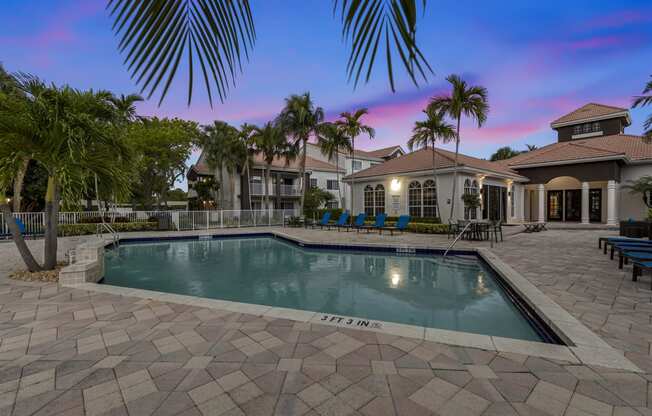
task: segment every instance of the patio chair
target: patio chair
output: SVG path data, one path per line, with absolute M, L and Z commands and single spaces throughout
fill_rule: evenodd
M 379 230 L 384 227 L 386 217 L 387 216 L 383 213 L 376 215 L 375 222 L 373 225 L 365 225 L 356 229 L 358 233 L 361 230 L 366 230 L 368 234 L 371 230 Z
M 410 221 L 410 216 L 408 215 L 401 215 L 398 219 L 396 225 L 394 226 L 382 227 L 378 230 L 381 235 L 383 230 L 389 231 L 392 236 L 395 231 L 399 231 L 402 233 L 407 227 Z
M 341 229 L 345 229 L 347 232 L 351 229 L 357 229 L 364 226 L 365 218 L 366 220 L 366 215 L 365 213 L 361 213 L 356 216 L 356 217 L 355 221 L 351 224 L 345 224 L 341 226 L 336 227 L 338 231 Z
M 341 227 L 347 223 L 349 218 L 349 216 L 348 212 L 345 212 L 341 213 L 337 221 L 338 222 L 332 223 L 327 225 L 327 229 L 330 230 L 332 226 L 333 227 L 338 228 L 336 227 Z
M 638 280 L 638 276 L 642 276 L 643 271 L 647 271 L 652 270 L 652 261 L 634 261 L 633 263 L 632 276 L 632 281 L 636 281 Z M 651 290 L 652 288 L 652 281 L 651 283 Z
M 324 228 L 322 227 L 328 226 L 331 217 L 331 213 L 332 212 L 328 211 L 324 213 L 320 221 L 315 224 L 312 225 L 312 228 L 314 228 L 318 226 L 322 229 Z
M 619 269 L 623 269 L 624 265 L 629 263 L 629 260 L 635 261 L 639 260 L 652 261 L 652 249 L 639 249 L 641 248 L 633 250 L 624 250 L 619 253 Z
M 501 221 L 495 221 L 497 222 L 492 222 L 488 224 L 488 226 L 486 230 L 487 234 L 487 240 L 492 237 L 493 237 L 495 242 L 498 242 L 498 236 L 500 236 L 500 241 L 503 242 L 502 223 Z
M 448 223 L 447 238 L 450 239 L 451 237 L 455 238 L 459 232 L 460 230 L 458 223 L 454 222 L 453 222 L 449 220 Z
M 616 251 L 620 251 L 624 249 L 648 248 L 652 248 L 652 241 L 648 243 L 641 242 L 643 243 L 619 243 L 611 244 L 610 259 L 614 259 L 614 254 Z M 606 244 L 604 252 L 606 253 Z
M 641 242 L 650 241 L 648 240 L 639 238 L 625 237 L 599 237 L 598 242 L 598 247 L 602 249 L 602 245 L 603 241 L 606 244 L 612 242 Z

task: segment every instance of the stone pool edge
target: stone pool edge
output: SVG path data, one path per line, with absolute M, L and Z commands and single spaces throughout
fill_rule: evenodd
M 135 297 L 254 315 L 265 318 L 286 319 L 304 323 L 326 325 L 374 332 L 464 347 L 468 347 L 500 352 L 515 353 L 579 364 L 591 365 L 636 372 L 643 372 L 620 352 L 616 350 L 569 313 L 558 305 L 510 266 L 489 250 L 484 248 L 471 248 L 463 251 L 476 254 L 492 268 L 511 288 L 567 345 L 559 345 L 486 335 L 432 328 L 382 321 L 375 321 L 382 324 L 382 328 L 360 327 L 348 327 L 336 322 L 322 320 L 323 313 L 222 300 L 101 284 L 95 283 L 100 279 L 89 282 L 82 279 L 71 280 L 59 282 L 63 286 L 129 297 Z M 300 245 L 313 245 L 314 243 L 277 231 L 271 231 L 266 233 L 296 242 Z M 403 249 L 412 247 L 367 243 L 363 244 L 349 243 L 346 247 L 375 247 Z M 112 241 L 91 243 L 102 248 L 112 245 Z M 317 245 L 337 247 L 342 245 L 336 244 L 321 243 Z M 364 318 L 341 316 L 340 318 L 358 320 Z M 426 247 L 435 250 L 441 250 L 437 247 Z M 103 260 L 103 256 L 98 256 L 98 260 Z

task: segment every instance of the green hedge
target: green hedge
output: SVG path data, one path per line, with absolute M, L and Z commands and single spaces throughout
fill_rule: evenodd
M 58 227 L 60 237 L 61 236 L 90 235 L 97 233 L 97 224 L 63 224 Z M 140 222 L 136 223 L 117 223 L 111 224 L 116 232 L 154 231 L 156 231 L 158 226 L 157 222 Z
M 447 234 L 450 227 L 446 224 L 419 223 L 409 223 L 408 226 L 408 231 L 410 232 L 428 234 Z
M 317 220 L 320 220 L 323 216 L 325 212 L 331 212 L 331 220 L 337 220 L 342 213 L 344 209 L 338 208 L 336 209 L 318 209 L 317 212 Z

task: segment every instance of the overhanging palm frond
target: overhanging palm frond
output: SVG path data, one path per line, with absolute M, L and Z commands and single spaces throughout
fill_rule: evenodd
M 644 95 L 635 96 L 632 103 L 632 108 L 647 106 L 652 104 L 652 86 L 652 79 L 646 85 L 642 93 Z M 646 141 L 649 143 L 652 139 L 652 114 L 644 121 L 644 126 L 646 130 L 645 135 Z
M 120 40 L 118 50 L 125 55 L 125 62 L 132 77 L 141 88 L 141 93 L 146 93 L 149 99 L 155 92 L 160 91 L 159 105 L 163 101 L 180 66 L 182 58 L 187 59 L 188 71 L 188 104 L 192 102 L 195 60 L 199 62 L 209 101 L 212 107 L 213 87 L 222 103 L 230 87 L 235 84 L 236 73 L 242 70 L 242 60 L 248 58 L 255 41 L 255 31 L 249 0 L 109 0 L 107 6 L 113 21 L 113 30 Z
M 418 3 L 424 8 L 426 1 L 410 0 L 334 0 L 334 12 L 340 14 L 343 26 L 342 33 L 345 40 L 351 43 L 351 50 L 347 66 L 347 73 L 350 82 L 352 79 L 356 87 L 361 80 L 369 81 L 378 53 L 379 47 L 384 45 L 387 70 L 391 90 L 395 92 L 393 54 L 398 54 L 405 70 L 414 84 L 418 86 L 420 77 L 427 83 L 427 75 L 433 72 L 430 66 L 416 43 L 416 34 Z

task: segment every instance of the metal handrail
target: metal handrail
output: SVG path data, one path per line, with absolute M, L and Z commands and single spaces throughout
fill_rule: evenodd
M 105 222 L 102 222 L 97 224 L 97 236 L 101 238 L 103 235 L 104 230 L 106 230 L 111 236 L 113 243 L 116 247 L 119 247 L 119 235 L 115 229 L 109 224 Z
M 466 231 L 468 228 L 472 223 L 473 222 L 468 222 L 462 230 L 456 237 L 443 254 L 444 258 L 451 249 L 457 242 Z

